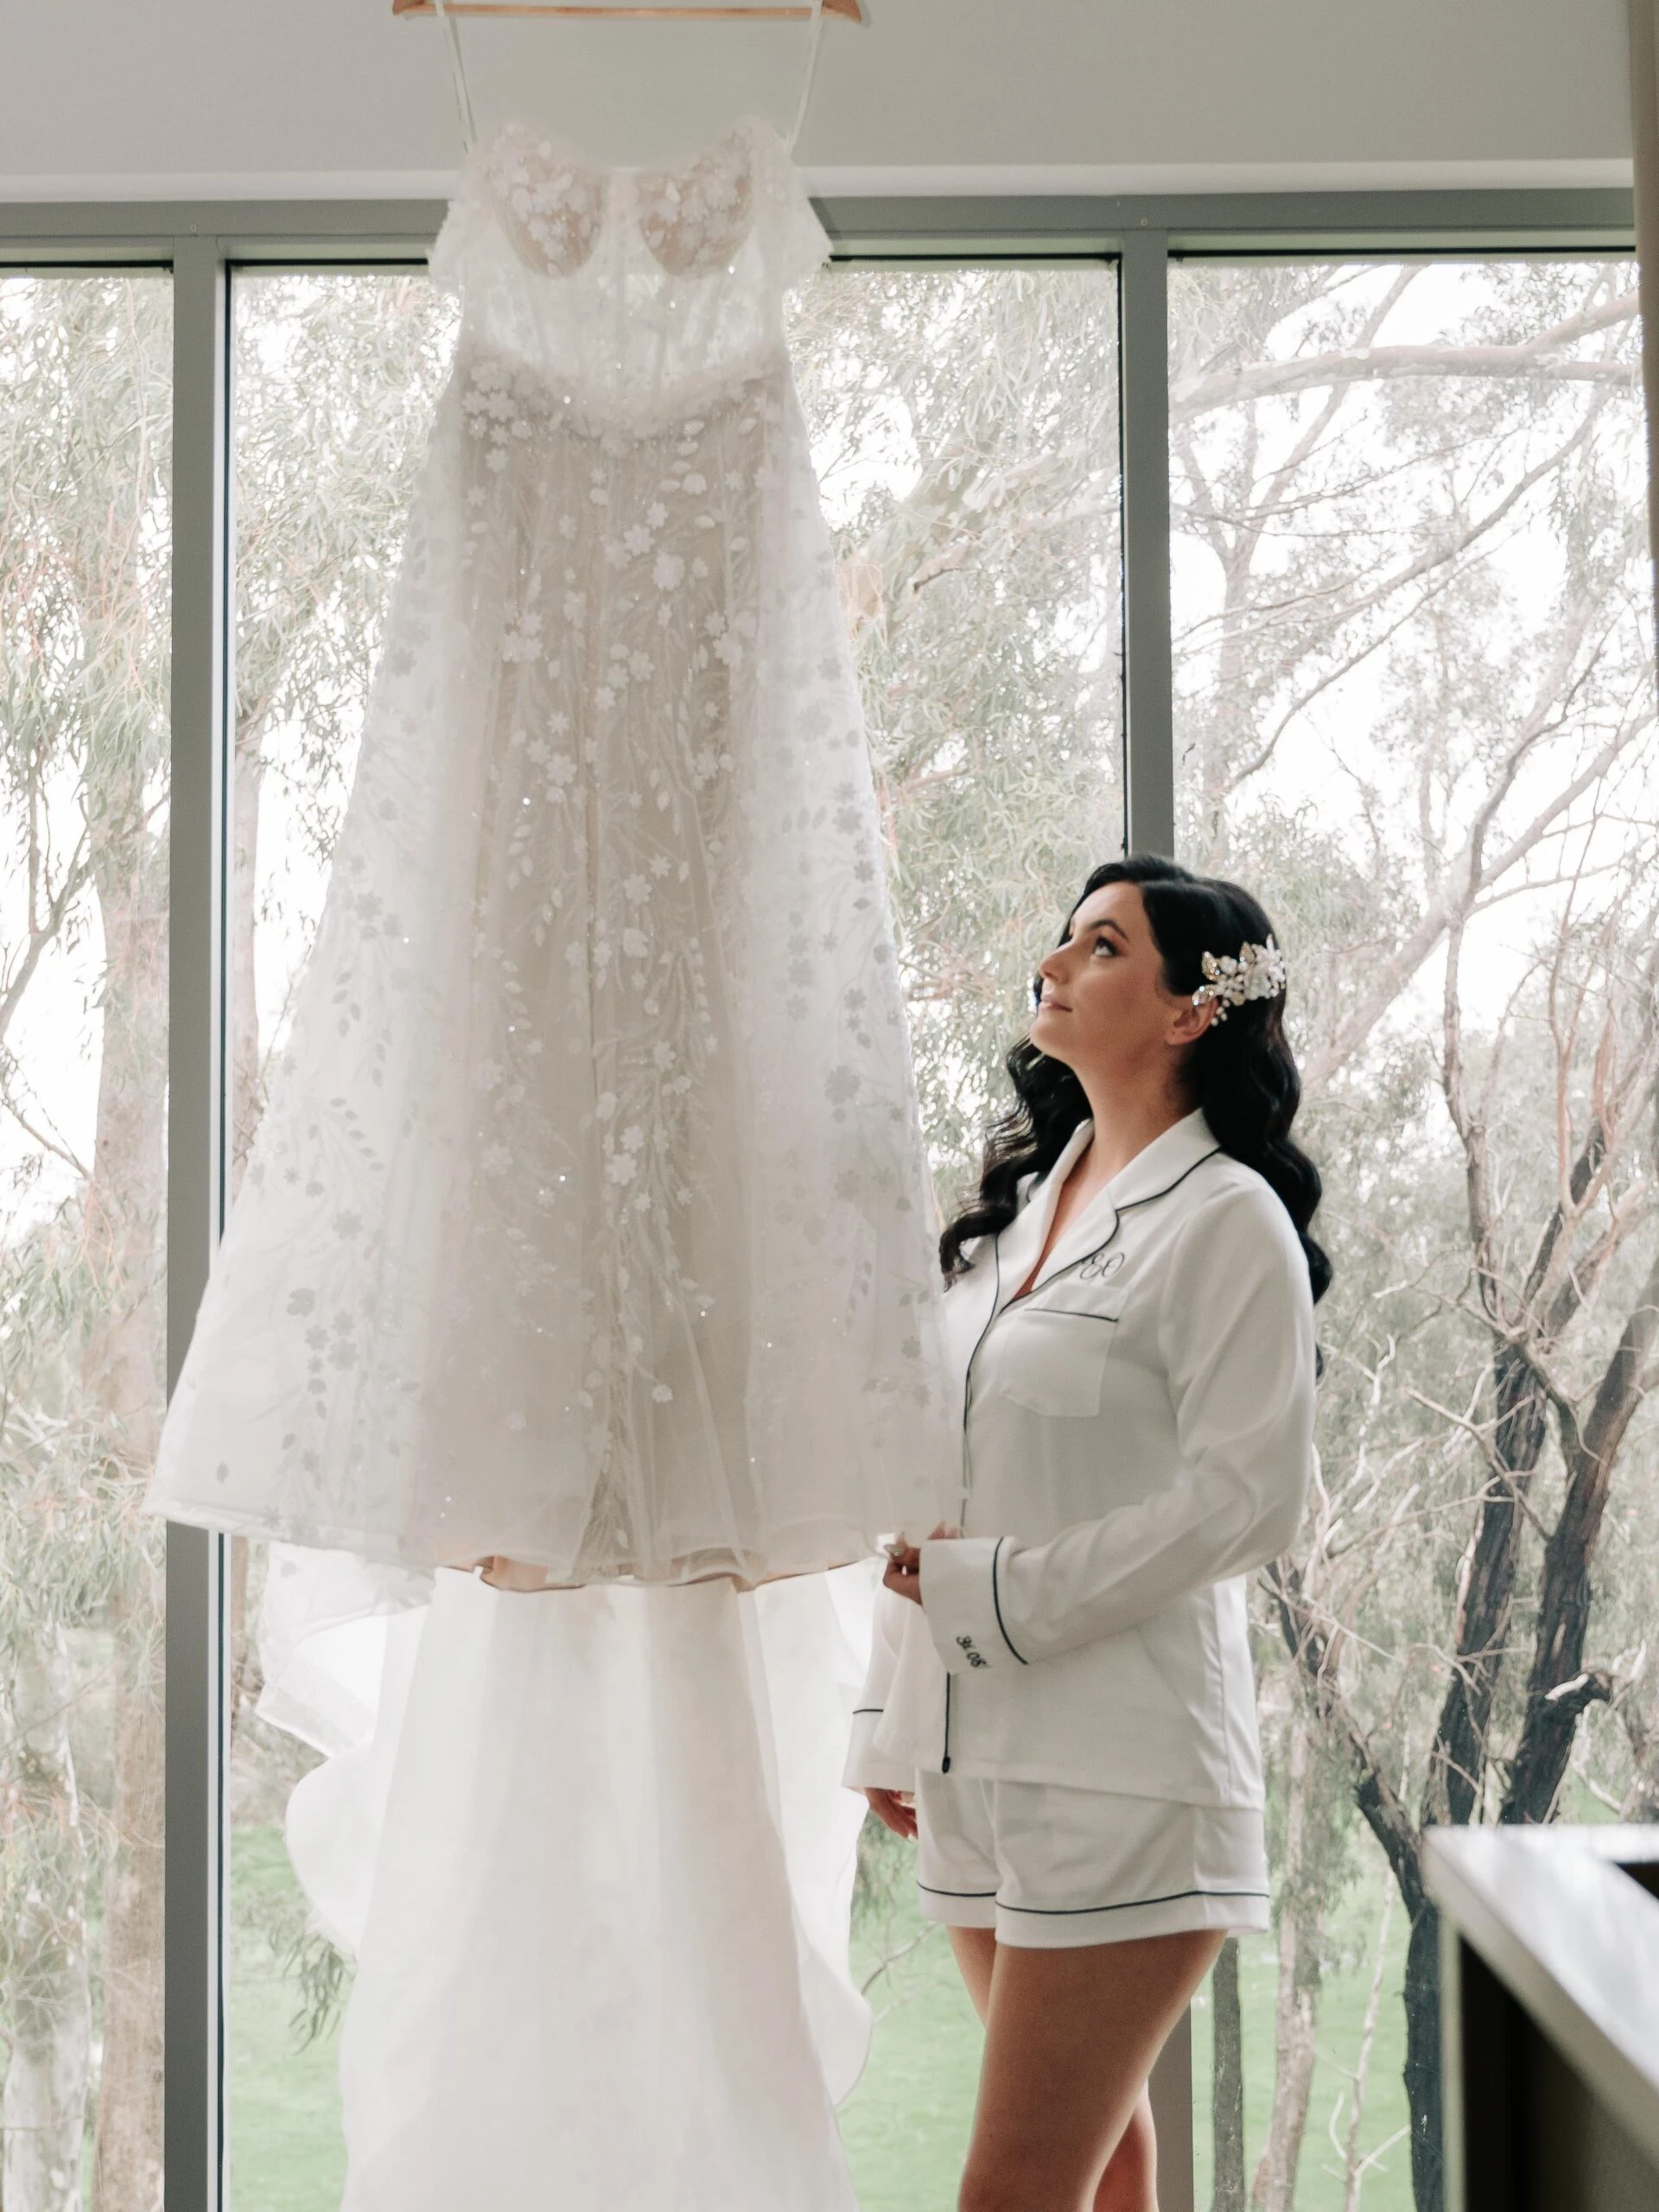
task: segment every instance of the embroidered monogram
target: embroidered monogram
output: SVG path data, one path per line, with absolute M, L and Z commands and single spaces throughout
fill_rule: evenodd
M 1083 1263 L 1077 1271 L 1078 1280 L 1086 1282 L 1100 1281 L 1113 1274 L 1123 1266 L 1126 1255 L 1121 1250 L 1110 1250 L 1095 1255 Z

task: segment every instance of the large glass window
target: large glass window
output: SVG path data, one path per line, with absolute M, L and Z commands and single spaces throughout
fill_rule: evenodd
M 1439 2212 L 1437 1955 L 1415 1859 L 1427 1823 L 1659 1815 L 1659 1717 L 1643 1612 L 1658 1561 L 1655 1429 L 1641 1361 L 1659 1278 L 1653 1206 L 1659 814 L 1634 270 L 1627 258 L 1185 258 L 1170 268 L 1168 372 L 1179 849 L 1261 890 L 1283 938 L 1336 1285 L 1322 1309 L 1321 1476 L 1303 1536 L 1255 1592 L 1275 1891 L 1273 1934 L 1230 1948 L 1196 2009 L 1198 2199 L 1221 2212 Z M 157 2200 L 162 2146 L 162 1598 L 160 1533 L 138 1512 L 163 1400 L 171 286 L 131 270 L 0 280 L 0 2195 L 8 2212 L 128 2212 Z M 969 1177 L 1033 964 L 1084 874 L 1121 840 L 1121 567 L 1166 550 L 1121 544 L 1116 278 L 1096 264 L 831 267 L 794 301 L 790 334 L 864 693 L 930 1155 L 945 1209 Z M 391 581 L 454 327 L 418 270 L 233 274 L 234 686 L 226 921 L 228 1153 L 235 1188 L 320 908 Z M 365 1720 L 272 1692 L 256 1634 L 268 1560 L 237 1543 L 230 1586 L 230 2129 L 235 2212 L 334 2212 L 343 2177 L 334 2046 L 350 1958 L 295 1883 L 282 1831 L 292 1786 Z M 866 2212 L 949 2212 L 970 2118 L 980 2036 L 943 1938 L 914 1918 L 907 1857 L 874 1829 L 862 1841 L 854 1965 L 879 2014 L 874 2058 L 842 2118 Z
M 165 1396 L 164 1296 L 171 289 L 160 275 L 0 277 L 0 2197 L 10 2212 L 125 2212 L 161 2201 L 162 2025 L 162 1529 L 139 1514 Z
M 943 1191 L 954 1190 L 976 1146 L 998 1062 L 1021 1021 L 1030 969 L 1084 872 L 1122 841 L 1116 286 L 1109 267 L 1081 270 L 827 271 L 797 300 L 791 340 L 836 539 L 842 596 L 864 684 L 930 1145 Z M 232 938 L 234 1175 L 257 1123 L 265 1071 L 317 918 L 390 580 L 450 337 L 450 313 L 418 276 L 238 276 L 234 295 L 238 612 Z M 257 1624 L 266 1560 L 238 1543 L 235 1581 L 231 2137 L 234 2212 L 327 2212 L 342 2178 L 334 2042 L 350 1965 L 309 1918 L 282 1847 L 282 1812 L 292 1783 L 335 1741 L 300 1739 L 272 1720 L 296 1713 L 261 1681 Z M 943 1938 L 915 1920 L 911 1886 L 872 1835 L 861 1884 L 857 1969 L 881 2018 L 875 2058 L 846 2117 L 862 2201 L 873 2212 L 949 2212 L 971 2110 L 980 2035 Z
M 1437 1954 L 1415 1855 L 1427 1823 L 1625 1816 L 1654 1799 L 1646 1640 L 1655 1564 L 1655 1433 L 1630 1350 L 1654 1298 L 1655 914 L 1659 823 L 1635 273 L 1629 261 L 1187 263 L 1171 270 L 1169 354 L 1179 841 L 1183 856 L 1259 888 L 1289 952 L 1292 1024 L 1306 1082 L 1306 1140 L 1326 1177 L 1321 1224 L 1338 1274 L 1319 1318 L 1324 1353 L 1319 1480 L 1299 1549 L 1265 1580 L 1257 1606 L 1275 1864 L 1274 1935 L 1229 1955 L 1200 2011 L 1199 2186 L 1216 2207 L 1384 2211 L 1439 2204 Z
M 285 1036 L 289 1007 L 319 918 L 334 837 L 351 786 L 370 677 L 431 417 L 453 344 L 453 310 L 420 272 L 373 270 L 336 274 L 237 274 L 232 284 L 232 422 L 236 527 L 236 618 L 230 918 L 230 1115 L 233 1193 L 261 1115 L 269 1068 Z M 260 1625 L 269 1548 L 233 1541 L 231 1631 L 230 2150 L 233 2212 L 334 2212 L 345 2178 L 337 2079 L 337 2032 L 351 1969 L 341 1929 L 320 1923 L 296 1882 L 283 1844 L 283 1818 L 292 1788 L 321 1758 L 364 1744 L 375 1714 L 372 1633 L 365 1646 L 358 1702 L 350 1670 L 322 1685 L 265 1681 Z
M 790 335 L 861 681 L 929 1152 L 942 1205 L 951 1205 L 973 1173 L 1007 1051 L 1027 1017 L 1030 977 L 1090 868 L 1122 848 L 1121 568 L 1116 280 L 1109 266 L 1078 269 L 830 270 L 797 296 Z M 911 1848 L 867 1821 L 855 1912 L 855 1968 L 879 2017 L 872 2061 L 842 2114 L 855 2184 L 865 2212 L 951 2212 L 978 2081 L 981 2033 L 941 1929 L 917 1916 Z

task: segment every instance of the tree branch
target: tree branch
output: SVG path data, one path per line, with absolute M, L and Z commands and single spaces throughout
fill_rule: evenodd
M 44 918 L 37 924 L 31 914 L 27 943 L 16 968 L 0 988 L 0 1044 L 3 1041 L 45 950 L 56 939 L 77 898 L 90 880 L 92 873 L 86 833 L 83 830 L 68 868 L 55 894 L 48 900 Z
M 1286 1645 L 1297 1665 L 1316 1713 L 1325 1729 L 1345 1751 L 1352 1771 L 1356 1803 L 1387 1857 L 1411 1919 L 1415 1922 L 1427 1903 L 1419 1859 L 1419 1834 L 1403 1804 L 1372 1752 L 1367 1737 L 1347 1705 L 1336 1680 L 1330 1644 L 1306 1599 L 1299 1571 L 1288 1558 L 1280 1558 L 1263 1570 L 1264 1580 L 1277 1610 Z
M 1452 346 L 1425 344 L 1361 349 L 1349 347 L 1203 376 L 1171 385 L 1171 420 L 1185 419 L 1252 399 L 1294 392 L 1337 382 L 1348 384 L 1417 378 L 1473 377 L 1494 379 L 1522 378 L 1633 386 L 1637 372 L 1635 365 L 1607 359 L 1562 359 L 1563 347 L 1599 330 L 1634 322 L 1638 309 L 1633 290 L 1563 321 L 1520 346 Z

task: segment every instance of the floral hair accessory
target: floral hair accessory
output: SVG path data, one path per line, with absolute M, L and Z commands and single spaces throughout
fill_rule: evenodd
M 1194 1006 L 1214 1001 L 1217 1022 L 1225 1020 L 1229 1007 L 1240 1006 L 1249 1001 L 1277 997 L 1286 990 L 1288 969 L 1283 955 L 1270 935 L 1264 945 L 1245 942 L 1237 957 L 1203 953 L 1201 965 L 1206 980 L 1192 996 Z

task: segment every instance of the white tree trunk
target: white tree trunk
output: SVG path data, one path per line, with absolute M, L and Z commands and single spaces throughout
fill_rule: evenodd
M 1379 2153 L 1362 2156 L 1359 2149 L 1370 2065 L 1379 2015 L 1387 1963 L 1387 1946 L 1397 1890 L 1391 1876 L 1385 1883 L 1383 1904 L 1376 1943 L 1373 1974 L 1353 2082 L 1352 2107 L 1344 2148 L 1344 2182 L 1342 2212 L 1359 2212 L 1364 2175 Z
M 1320 1972 L 1318 1923 L 1305 1924 L 1313 1908 L 1306 1863 L 1308 1843 L 1306 1803 L 1311 1760 L 1308 1717 L 1301 1699 L 1293 1699 L 1287 1723 L 1287 1832 L 1278 1935 L 1278 1980 L 1275 2004 L 1275 2072 L 1273 2105 L 1268 2137 L 1253 2178 L 1251 2201 L 1255 2212 L 1294 2212 L 1296 2175 L 1310 2101 L 1316 2054 L 1315 2044 Z
M 61 1630 L 43 1632 L 25 1645 L 7 1691 L 4 1725 L 11 1741 L 7 1775 L 5 1869 L 13 1894 L 10 1916 L 13 1947 L 4 1992 L 12 2044 L 0 2109 L 3 2132 L 0 2198 L 7 2212 L 79 2212 L 92 2024 L 91 1992 L 83 1904 L 87 1859 L 67 1721 L 73 1694 L 73 1669 Z

